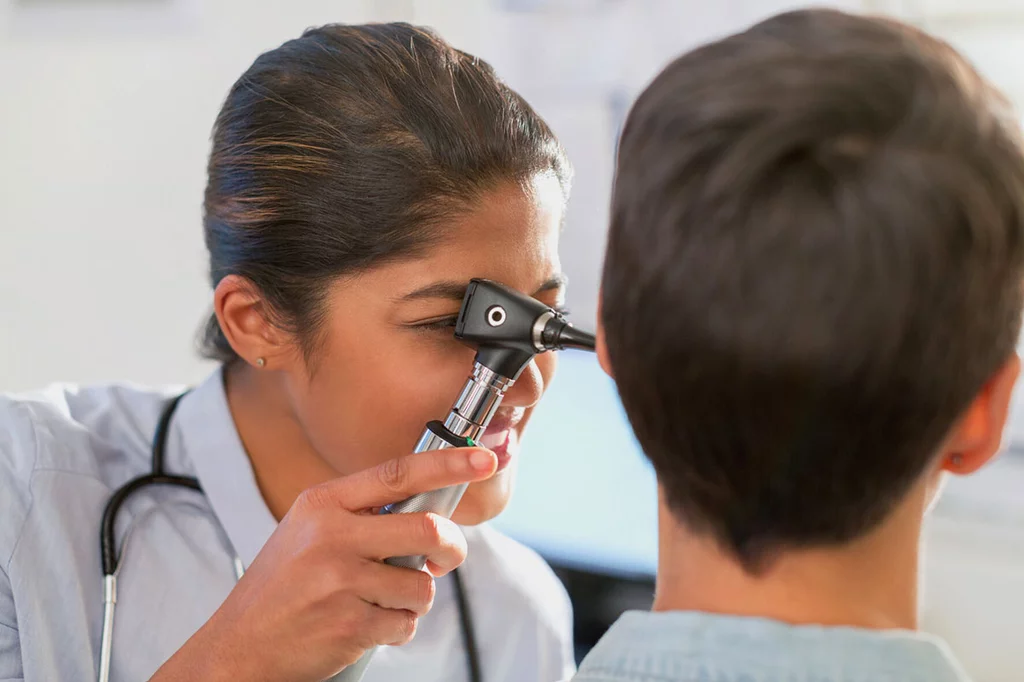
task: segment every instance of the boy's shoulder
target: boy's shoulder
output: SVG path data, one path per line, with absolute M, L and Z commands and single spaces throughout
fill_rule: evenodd
M 697 679 L 814 679 L 859 682 L 888 679 L 904 682 L 971 682 L 944 642 L 931 635 L 903 630 L 882 631 L 850 627 L 828 627 L 813 625 L 794 625 L 766 618 L 687 611 L 644 612 L 631 611 L 622 615 L 584 660 L 572 682 L 637 682 L 650 679 L 685 682 Z

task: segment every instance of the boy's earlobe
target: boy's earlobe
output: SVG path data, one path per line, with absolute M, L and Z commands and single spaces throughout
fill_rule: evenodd
M 1008 418 L 1013 389 L 1020 372 L 1021 364 L 1019 356 L 1014 352 L 985 385 L 957 423 L 949 437 L 941 465 L 942 469 L 953 474 L 963 475 L 972 474 L 993 459 L 1001 450 L 1004 432 Z
M 596 345 L 595 350 L 600 366 L 608 376 L 614 379 L 614 375 L 608 353 L 604 329 L 602 314 L 602 302 L 599 294 L 597 311 L 596 340 Z
M 614 375 L 609 358 L 604 333 L 603 326 L 599 321 L 596 334 L 596 352 L 599 363 L 601 367 L 608 376 L 614 379 Z

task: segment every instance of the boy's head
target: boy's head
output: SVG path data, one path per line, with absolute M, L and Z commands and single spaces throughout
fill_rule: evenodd
M 689 528 L 712 535 L 753 572 L 765 555 L 780 549 L 843 544 L 873 530 L 943 457 L 964 471 L 981 465 L 998 447 L 1016 367 L 1015 343 L 1020 328 L 1024 266 L 1024 165 L 1013 114 L 1002 98 L 946 44 L 896 22 L 815 9 L 784 14 L 680 57 L 654 80 L 631 110 L 621 139 L 602 297 L 602 360 L 613 375 L 639 441 L 655 468 L 670 511 Z

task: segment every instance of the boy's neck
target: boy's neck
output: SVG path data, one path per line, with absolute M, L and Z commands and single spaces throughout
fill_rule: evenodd
M 760 575 L 751 575 L 707 536 L 695 534 L 669 514 L 663 500 L 659 502 L 659 561 L 654 611 L 684 610 L 772 619 L 793 624 L 811 624 L 879 629 L 916 629 L 919 543 L 925 504 L 923 491 L 910 494 L 882 526 L 852 543 L 834 548 L 786 551 L 771 561 Z

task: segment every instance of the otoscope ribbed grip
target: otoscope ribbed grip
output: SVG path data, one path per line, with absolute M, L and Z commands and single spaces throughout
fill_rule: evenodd
M 451 518 L 468 484 L 460 484 L 415 495 L 405 500 L 384 507 L 381 513 L 407 513 L 430 512 Z M 429 422 L 414 452 L 423 452 L 470 446 L 471 441 L 450 431 L 439 421 Z M 420 569 L 425 565 L 425 557 L 421 556 L 391 557 L 384 562 L 392 565 Z

